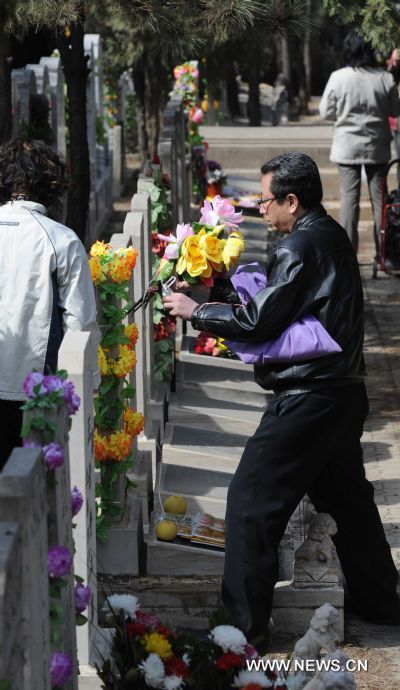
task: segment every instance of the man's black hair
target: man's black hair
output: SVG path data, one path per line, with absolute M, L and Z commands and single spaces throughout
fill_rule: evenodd
M 56 209 L 68 186 L 65 160 L 53 149 L 41 141 L 18 138 L 10 141 L 0 147 L 0 205 L 21 194 L 26 195 L 30 200 L 41 203 L 47 208 Z
M 321 203 L 323 194 L 321 179 L 317 165 L 308 155 L 302 153 L 292 152 L 288 152 L 272 159 L 264 164 L 261 169 L 262 176 L 268 173 L 273 173 L 270 188 L 271 192 L 278 201 L 283 201 L 289 193 L 296 195 L 302 207 L 307 210 L 316 207 Z
M 368 43 L 358 34 L 354 31 L 351 31 L 344 39 L 343 48 L 343 57 L 346 65 L 355 68 L 377 67 L 377 63 L 373 47 Z

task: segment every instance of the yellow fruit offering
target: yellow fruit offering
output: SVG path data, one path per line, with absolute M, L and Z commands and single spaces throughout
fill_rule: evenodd
M 161 520 L 156 527 L 156 532 L 157 538 L 163 541 L 170 541 L 174 540 L 177 535 L 177 527 L 175 523 L 169 520 Z
M 185 514 L 187 511 L 187 505 L 186 500 L 182 497 L 178 495 L 172 495 L 167 498 L 164 503 L 164 508 L 165 512 L 176 514 Z

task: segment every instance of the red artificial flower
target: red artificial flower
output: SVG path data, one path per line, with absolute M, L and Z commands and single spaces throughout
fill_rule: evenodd
M 262 686 L 261 686 L 257 683 L 250 683 L 248 684 L 241 689 L 243 690 L 262 690 Z
M 174 655 L 171 658 L 164 660 L 164 666 L 166 674 L 170 676 L 174 675 L 184 679 L 188 676 L 189 672 L 188 666 L 178 657 Z
M 243 665 L 243 658 L 239 655 L 232 652 L 228 652 L 219 657 L 216 662 L 216 666 L 222 671 L 227 671 L 234 667 L 241 666 Z
M 154 153 L 152 159 L 152 164 L 159 165 L 160 163 L 160 159 L 158 155 L 159 154 Z
M 201 354 L 203 353 L 203 349 L 201 345 L 196 345 L 194 349 L 195 353 L 197 354 Z
M 145 634 L 146 630 L 145 626 L 143 624 L 136 622 L 127 622 L 126 625 L 126 629 L 128 636 L 132 637 L 137 636 L 141 636 Z
M 166 637 L 167 638 L 173 636 L 172 632 L 166 627 L 162 625 L 158 625 L 157 628 L 156 632 Z

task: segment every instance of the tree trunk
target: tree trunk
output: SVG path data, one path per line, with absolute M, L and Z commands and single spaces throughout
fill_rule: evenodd
M 249 68 L 248 77 L 249 90 L 247 112 L 249 120 L 249 126 L 261 126 L 261 118 L 260 97 L 259 93 L 260 71 L 259 67 L 260 63 L 260 54 L 258 50 L 253 50 L 251 56 L 250 54 L 251 63 Z
M 136 98 L 135 99 L 137 130 L 138 134 L 138 146 L 141 159 L 141 164 L 144 165 L 148 154 L 148 140 L 146 124 L 145 93 L 146 88 L 144 66 L 142 59 L 132 69 L 132 73 L 134 84 Z
M 146 115 L 146 124 L 148 145 L 150 154 L 152 155 L 157 152 L 158 143 L 160 131 L 160 115 L 161 93 L 163 82 L 163 74 L 161 57 L 161 53 L 153 51 L 147 55 L 147 59 L 145 63 L 145 93 Z
M 5 55 L 0 54 L 0 144 L 4 143 L 10 139 L 12 134 L 12 118 L 11 113 L 12 109 L 11 96 L 11 72 L 9 60 Z
M 305 84 L 307 103 L 311 96 L 311 56 L 310 39 L 310 35 L 307 33 L 304 39 L 303 56 L 304 67 L 305 77 Z M 307 7 L 306 12 L 309 19 L 311 18 L 311 0 L 307 0 Z
M 280 39 L 281 68 L 281 72 L 282 72 L 286 80 L 289 87 L 290 87 L 291 77 L 291 72 L 290 55 L 288 38 L 286 32 L 283 33 Z
M 90 182 L 90 164 L 87 131 L 86 94 L 88 70 L 84 50 L 84 19 L 82 11 L 82 16 L 79 22 L 70 29 L 71 33 L 68 39 L 63 31 L 57 32 L 57 46 L 60 52 L 66 82 L 69 107 L 69 120 L 71 177 L 68 198 L 66 225 L 74 230 L 83 243 L 85 239 L 91 183 Z
M 12 117 L 11 113 L 12 109 L 11 88 L 11 71 L 10 62 L 7 56 L 8 43 L 5 32 L 5 26 L 9 17 L 13 9 L 12 4 L 8 3 L 2 3 L 0 9 L 0 144 L 4 143 L 11 138 L 12 132 Z

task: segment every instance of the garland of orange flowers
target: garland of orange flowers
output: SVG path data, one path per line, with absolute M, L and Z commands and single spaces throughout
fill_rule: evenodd
M 106 541 L 108 532 L 113 520 L 121 511 L 116 500 L 116 483 L 119 477 L 126 474 L 131 467 L 132 459 L 133 438 L 141 432 L 144 426 L 144 417 L 140 412 L 134 411 L 127 402 L 135 393 L 134 389 L 125 378 L 133 371 L 137 361 L 134 347 L 138 338 L 138 327 L 133 323 L 127 325 L 123 323 L 132 305 L 129 299 L 129 291 L 128 287 L 136 261 L 137 253 L 133 247 L 115 249 L 108 243 L 98 241 L 91 247 L 89 263 L 93 281 L 98 293 L 99 313 L 98 317 L 103 333 L 98 352 L 98 361 L 101 378 L 98 396 L 95 400 L 95 419 L 94 450 L 96 466 L 100 469 L 101 483 L 96 487 L 97 497 L 97 537 L 102 541 Z

